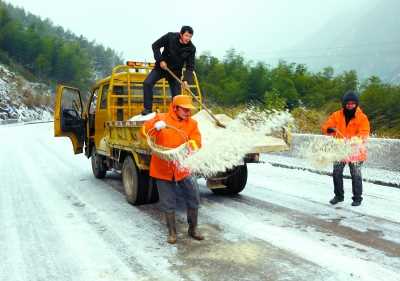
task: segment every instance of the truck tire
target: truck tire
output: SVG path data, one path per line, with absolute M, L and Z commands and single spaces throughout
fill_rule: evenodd
M 135 205 L 142 204 L 143 198 L 143 193 L 144 193 L 142 189 L 139 185 L 139 177 L 137 168 L 132 157 L 129 155 L 125 157 L 122 168 L 122 180 L 126 198 L 129 203 Z
M 248 173 L 246 164 L 242 164 L 244 165 L 237 166 L 228 172 L 226 172 L 230 174 L 229 175 L 223 182 L 223 184 L 227 187 L 225 188 L 212 189 L 212 193 L 219 195 L 235 195 L 241 192 L 245 187 L 246 186 Z
M 158 192 L 155 184 L 153 180 L 151 180 L 148 171 L 139 171 L 137 168 L 132 156 L 129 155 L 125 157 L 122 168 L 122 180 L 126 198 L 129 203 L 133 205 L 138 205 L 154 203 L 158 201 Z
M 105 177 L 107 170 L 107 168 L 104 162 L 105 158 L 104 156 L 97 154 L 96 150 L 94 147 L 92 150 L 91 156 L 91 160 L 92 170 L 95 177 L 100 179 Z

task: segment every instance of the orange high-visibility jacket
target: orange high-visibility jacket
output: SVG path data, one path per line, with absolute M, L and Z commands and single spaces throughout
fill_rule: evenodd
M 322 125 L 322 133 L 327 134 L 327 128 L 335 128 L 337 132 L 334 133 L 333 136 L 339 138 L 351 139 L 353 137 L 358 137 L 362 138 L 365 142 L 368 137 L 370 133 L 370 126 L 368 118 L 362 111 L 359 107 L 357 107 L 354 118 L 350 120 L 347 126 L 346 125 L 343 109 L 337 111 L 331 114 L 327 121 Z M 359 148 L 357 152 L 344 161 L 349 162 L 365 161 L 367 158 L 367 151 L 364 143 Z
M 155 144 L 166 147 L 175 148 L 189 140 L 194 140 L 199 149 L 201 146 L 201 135 L 196 120 L 189 118 L 186 120 L 180 120 L 172 108 L 172 103 L 168 113 L 158 113 L 155 117 L 144 124 L 144 133 L 148 134 L 151 129 L 150 135 L 155 137 Z M 150 167 L 150 176 L 159 179 L 173 181 L 171 180 L 179 181 L 190 175 L 190 170 L 180 168 L 177 164 L 172 161 L 167 161 L 160 158 L 153 154 L 151 158 Z M 155 130 L 151 130 L 156 122 L 161 120 L 165 121 L 167 125 L 177 128 L 179 132 L 175 129 L 167 127 L 159 131 Z

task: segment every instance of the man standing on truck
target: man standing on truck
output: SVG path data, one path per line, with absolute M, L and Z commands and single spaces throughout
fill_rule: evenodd
M 193 34 L 193 29 L 189 26 L 183 26 L 179 33 L 169 32 L 160 38 L 152 44 L 152 48 L 155 60 L 156 61 L 155 66 L 145 80 L 143 85 L 144 95 L 144 110 L 142 111 L 142 115 L 146 115 L 152 112 L 153 94 L 153 87 L 161 78 L 166 78 L 169 84 L 172 98 L 180 92 L 180 85 L 166 70 L 167 66 L 176 76 L 181 77 L 183 65 L 186 64 L 186 72 L 185 70 L 183 81 L 186 87 L 192 80 L 192 73 L 194 69 L 196 48 L 191 41 Z M 162 47 L 164 52 L 159 51 Z
M 349 166 L 352 182 L 353 201 L 351 205 L 353 206 L 357 206 L 361 205 L 362 199 L 362 183 L 361 166 L 367 157 L 367 153 L 365 144 L 370 132 L 370 125 L 367 117 L 358 106 L 359 100 L 357 93 L 349 91 L 342 97 L 342 109 L 337 111 L 332 114 L 322 127 L 322 133 L 347 140 L 357 136 L 363 141 L 354 148 L 354 154 L 349 156 L 348 158 L 338 162 L 335 162 L 333 167 L 334 197 L 330 202 L 330 204 L 334 205 L 344 200 L 343 177 L 343 170 L 347 162 Z
M 156 180 L 159 196 L 161 209 L 165 214 L 168 231 L 169 233 L 167 242 L 171 244 L 176 244 L 176 229 L 175 214 L 177 199 L 178 196 L 182 196 L 186 204 L 187 210 L 187 220 L 189 225 L 188 232 L 189 236 L 197 240 L 203 240 L 204 238 L 197 230 L 199 199 L 199 193 L 197 183 L 192 177 L 187 169 L 182 169 L 179 164 L 172 161 L 165 160 L 153 154 L 151 158 L 150 167 L 150 176 Z M 167 113 L 159 113 L 152 119 L 146 122 L 143 127 L 143 132 L 145 135 L 149 134 L 155 138 L 155 144 L 164 147 L 175 148 L 189 141 L 194 141 L 197 147 L 201 148 L 201 135 L 196 121 L 191 118 L 191 110 L 195 108 L 193 105 L 191 96 L 185 95 L 178 95 L 173 98 Z

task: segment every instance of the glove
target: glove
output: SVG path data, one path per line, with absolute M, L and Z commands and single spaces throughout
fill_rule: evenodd
M 164 128 L 166 128 L 166 124 L 165 121 L 161 120 L 159 121 L 158 121 L 154 124 L 154 128 L 158 131 L 159 131 Z
M 189 148 L 191 152 L 199 150 L 199 148 L 195 140 L 190 140 L 187 142 L 188 148 Z
M 183 85 L 181 86 L 185 89 L 186 89 L 190 88 L 188 86 L 188 82 L 187 81 L 183 81 Z
M 327 133 L 330 134 L 335 133 L 336 132 L 336 128 L 330 128 L 332 127 L 328 128 L 327 129 Z
M 167 63 L 164 61 L 160 61 L 160 66 L 162 69 L 166 69 L 167 67 Z

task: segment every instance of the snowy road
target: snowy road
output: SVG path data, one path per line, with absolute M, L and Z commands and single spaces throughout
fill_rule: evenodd
M 179 233 L 177 246 L 168 245 L 165 241 L 165 229 L 156 205 L 134 207 L 126 203 L 119 174 L 111 174 L 104 180 L 97 180 L 92 175 L 89 161 L 82 155 L 74 156 L 68 138 L 54 138 L 51 124 L 0 126 L 0 280 L 16 281 L 63 280 L 85 281 L 98 280 L 285 280 L 400 280 L 400 189 L 365 183 L 364 204 L 358 208 L 351 207 L 350 180 L 345 180 L 346 194 L 345 202 L 336 207 L 329 206 L 328 201 L 332 196 L 331 177 L 304 171 L 274 167 L 267 163 L 249 165 L 249 183 L 242 195 L 232 198 L 214 196 L 200 180 L 202 203 L 200 214 L 201 229 L 207 240 L 200 242 L 187 239 L 184 210 L 179 211 Z

